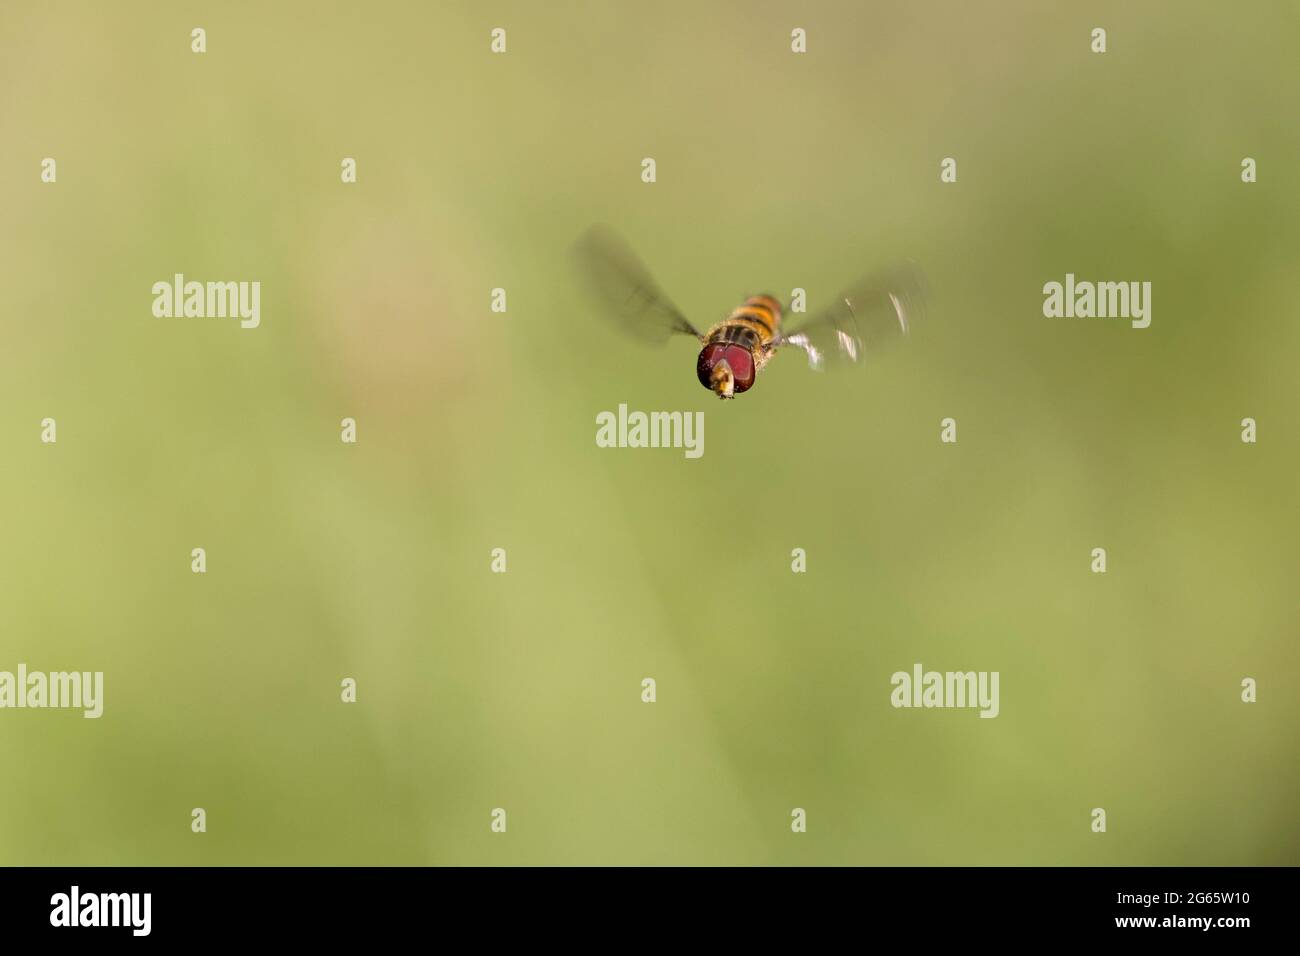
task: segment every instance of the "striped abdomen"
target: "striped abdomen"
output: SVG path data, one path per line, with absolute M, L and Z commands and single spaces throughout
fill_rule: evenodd
M 726 326 L 740 326 L 750 329 L 756 334 L 758 347 L 765 347 L 771 344 L 779 334 L 781 307 L 778 301 L 770 295 L 755 295 L 747 298 L 744 303 L 735 309 L 721 325 Z

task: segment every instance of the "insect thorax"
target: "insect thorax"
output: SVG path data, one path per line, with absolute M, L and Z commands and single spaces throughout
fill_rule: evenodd
M 758 350 L 762 344 L 758 332 L 745 323 L 733 319 L 729 317 L 710 328 L 705 335 L 706 343 L 724 343 L 741 345 L 753 351 Z

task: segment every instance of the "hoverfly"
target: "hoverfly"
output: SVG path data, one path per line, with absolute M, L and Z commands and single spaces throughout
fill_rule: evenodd
M 696 363 L 697 380 L 725 400 L 751 389 L 758 373 L 778 350 L 791 346 L 804 351 L 812 368 L 859 363 L 890 340 L 906 337 L 922 297 L 921 275 L 910 266 L 873 276 L 847 289 L 837 301 L 788 333 L 782 327 L 783 307 L 775 297 L 765 294 L 749 296 L 726 317 L 701 333 L 669 300 L 627 244 L 605 227 L 595 226 L 582 236 L 576 246 L 580 267 L 609 316 L 628 333 L 650 344 L 664 344 L 673 333 L 693 336 L 703 344 Z

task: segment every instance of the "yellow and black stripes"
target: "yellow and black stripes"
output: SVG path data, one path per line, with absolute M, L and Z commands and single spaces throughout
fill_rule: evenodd
M 739 325 L 749 328 L 757 335 L 760 346 L 767 346 L 778 337 L 781 314 L 781 307 L 776 299 L 768 295 L 749 296 L 745 302 L 731 313 L 725 323 Z

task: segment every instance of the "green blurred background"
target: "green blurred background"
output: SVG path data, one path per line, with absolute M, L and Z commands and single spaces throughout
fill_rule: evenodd
M 0 10 L 0 448 L 0 669 L 104 670 L 106 712 L 0 711 L 0 862 L 8 864 L 1276 864 L 1300 862 L 1297 666 L 1297 257 L 1300 137 L 1294 114 L 1300 17 L 1293 5 L 976 4 L 904 3 L 6 3 Z M 778 358 L 742 400 L 722 405 L 696 383 L 690 342 L 646 352 L 602 324 L 571 274 L 570 243 L 593 220 L 619 228 L 697 324 L 712 323 L 747 293 L 807 288 L 813 306 L 867 270 L 910 256 L 928 272 L 934 298 L 912 341 L 863 374 L 814 376 L 797 357 Z M 935 670 L 1000 670 L 1002 715 L 891 709 L 889 675 L 918 661 Z M 194 279 L 262 281 L 262 325 L 152 317 L 150 285 L 178 271 Z M 595 414 L 623 402 L 638 410 L 706 410 L 705 455 L 596 448 Z M 1153 281 L 1153 324 L 1043 318 L 1041 286 L 1069 271 L 1084 279 Z M 490 29 L 508 29 L 508 53 L 488 54 Z M 1259 420 L 1259 444 L 1240 443 L 1242 417 Z M 1092 27 L 1108 28 L 1110 52 L 1090 53 Z M 358 445 L 339 442 L 342 417 L 358 419 Z M 342 157 L 358 159 L 358 184 L 339 183 Z M 43 417 L 58 419 L 58 445 L 38 441 Z M 489 312 L 490 289 L 508 289 L 508 314 Z M 958 445 L 937 440 L 945 416 L 959 421 Z M 1244 676 L 1259 680 L 1259 703 L 1239 702 Z M 943 157 L 958 158 L 958 183 L 939 183 Z M 208 574 L 190 573 L 191 548 L 207 548 Z M 1109 549 L 1109 573 L 1088 572 L 1096 546 Z M 490 833 L 491 808 L 508 809 L 508 833 Z M 208 833 L 190 833 L 190 808 L 207 809 Z M 344 676 L 358 679 L 358 704 L 338 700 Z M 1259 183 L 1240 182 L 1242 157 L 1259 161 Z M 808 54 L 789 52 L 792 28 L 808 30 Z M 808 810 L 808 833 L 790 832 L 790 808 Z M 39 182 L 44 156 L 57 158 L 58 184 Z M 1107 809 L 1108 833 L 1091 833 L 1089 810 Z M 489 573 L 494 547 L 508 550 L 508 573 Z M 793 547 L 808 550 L 808 573 L 790 573 Z M 207 29 L 208 53 L 189 52 L 194 26 Z M 644 156 L 658 160 L 658 183 L 639 181 Z M 639 700 L 646 676 L 658 680 L 658 703 Z

